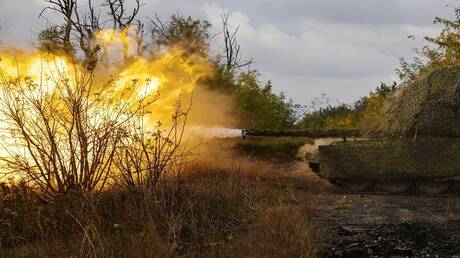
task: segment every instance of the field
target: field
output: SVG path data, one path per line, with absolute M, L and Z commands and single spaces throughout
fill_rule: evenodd
M 295 139 L 265 139 L 258 138 L 250 140 L 223 139 L 208 141 L 208 152 L 215 154 L 196 159 L 185 166 L 181 176 L 163 180 L 154 191 L 146 192 L 114 186 L 100 193 L 91 195 L 74 192 L 59 197 L 51 202 L 44 202 L 33 195 L 26 185 L 3 185 L 1 189 L 0 224 L 0 257 L 353 257 L 424 256 L 450 257 L 460 252 L 459 198 L 455 196 L 431 197 L 375 194 L 371 195 L 350 194 L 335 188 L 308 170 L 305 162 L 299 162 L 302 158 L 292 152 L 301 143 L 311 141 Z M 254 150 L 263 148 L 271 150 L 259 153 Z M 217 153 L 215 148 L 221 149 L 222 153 Z
M 64 0 L 0 1 L 0 257 L 110 258 L 115 257 L 294 257 L 307 258 L 460 257 L 460 158 L 460 143 L 460 7 L 453 3 L 420 3 L 414 0 L 384 1 L 318 1 L 227 1 L 226 5 L 216 5 L 215 1 L 103 0 Z M 449 8 L 450 16 L 439 8 Z
M 231 163 L 226 160 L 209 160 L 189 163 L 183 171 L 183 176 L 162 181 L 153 192 L 142 192 L 114 187 L 98 194 L 89 195 L 75 192 L 59 197 L 51 202 L 44 202 L 34 196 L 25 185 L 3 185 L 0 206 L 0 235 L 1 243 L 0 256 L 5 257 L 167 257 L 174 256 L 199 257 L 316 257 L 321 249 L 321 235 L 312 222 L 316 200 L 310 197 L 321 193 L 322 189 L 297 174 L 291 154 L 283 154 L 282 158 L 291 157 L 288 163 L 274 163 L 253 156 L 248 157 L 247 153 L 237 158 L 233 155 Z M 271 143 L 273 149 L 286 148 L 286 142 Z M 237 152 L 247 144 L 239 142 Z M 250 144 L 250 153 L 254 148 L 256 140 Z

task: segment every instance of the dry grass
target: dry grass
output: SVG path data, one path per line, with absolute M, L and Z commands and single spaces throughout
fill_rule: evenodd
M 214 163 L 189 165 L 183 177 L 161 182 L 153 192 L 142 192 L 123 189 L 111 189 L 99 194 L 85 195 L 73 192 L 60 197 L 49 203 L 44 203 L 32 195 L 26 186 L 3 186 L 0 204 L 0 257 L 173 257 L 177 256 L 192 257 L 314 257 L 319 252 L 318 233 L 311 221 L 313 200 L 310 196 L 318 190 L 306 183 L 299 188 L 299 180 L 266 163 L 259 163 L 252 161 L 233 162 L 233 165 Z

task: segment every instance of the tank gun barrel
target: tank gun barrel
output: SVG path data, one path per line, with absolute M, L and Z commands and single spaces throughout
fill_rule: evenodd
M 363 135 L 359 130 L 341 129 L 322 129 L 310 128 L 308 129 L 281 130 L 277 129 L 242 129 L 242 137 L 245 138 L 248 136 L 256 136 L 279 137 L 302 137 L 317 138 L 340 137 L 344 138 L 349 137 L 359 137 Z

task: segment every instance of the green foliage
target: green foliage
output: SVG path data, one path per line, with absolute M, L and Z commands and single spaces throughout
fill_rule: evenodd
M 265 83 L 260 81 L 260 74 L 255 70 L 249 70 L 245 72 L 237 71 L 234 69 L 229 69 L 220 56 L 214 57 L 209 54 L 209 45 L 211 37 L 210 29 L 211 25 L 208 21 L 186 17 L 180 14 L 176 14 L 171 16 L 167 22 L 163 22 L 158 18 L 151 20 L 153 26 L 152 33 L 153 40 L 156 46 L 170 48 L 179 45 L 181 48 L 186 49 L 186 54 L 191 53 L 198 53 L 207 57 L 210 61 L 214 63 L 215 71 L 213 78 L 207 79 L 204 84 L 210 89 L 220 91 L 228 95 L 233 99 L 237 109 L 236 113 L 240 115 L 240 121 L 239 126 L 243 127 L 260 128 L 271 128 L 275 129 L 286 128 L 293 128 L 297 120 L 300 106 L 295 104 L 291 99 L 287 99 L 283 93 L 277 94 L 272 91 L 272 83 L 269 81 Z M 52 26 L 42 31 L 39 36 L 42 47 L 49 51 L 53 51 L 56 49 L 62 49 L 62 42 L 64 35 L 64 26 Z
M 397 88 L 396 82 L 389 85 L 383 83 L 368 95 L 360 99 L 352 106 L 341 104 L 337 106 L 328 105 L 314 112 L 307 114 L 298 125 L 304 128 L 341 128 L 358 129 L 366 131 L 372 131 L 377 127 L 381 127 L 384 106 L 387 102 L 388 98 Z M 443 29 L 439 35 L 435 37 L 425 37 L 425 40 L 431 44 L 416 50 L 416 56 L 413 60 L 408 61 L 403 58 L 400 59 L 400 66 L 396 71 L 398 75 L 403 82 L 411 82 L 428 75 L 434 71 L 460 64 L 460 7 L 455 9 L 455 20 L 450 20 L 436 17 L 433 23 L 443 25 Z
M 39 41 L 39 48 L 48 52 L 55 53 L 64 49 L 63 41 L 64 39 L 65 34 L 65 30 L 64 26 L 61 26 L 55 25 L 46 28 L 40 32 L 38 37 Z
M 230 96 L 236 105 L 236 111 L 240 116 L 240 121 L 239 126 L 243 127 L 260 128 L 271 128 L 275 129 L 284 128 L 291 128 L 295 126 L 300 106 L 295 104 L 292 100 L 286 98 L 283 93 L 277 94 L 272 91 L 272 83 L 269 81 L 265 83 L 260 81 L 260 74 L 255 70 L 249 70 L 245 72 L 238 71 L 234 69 L 229 69 L 219 55 L 216 57 L 210 55 L 209 51 L 211 36 L 210 29 L 212 25 L 207 20 L 195 19 L 190 16 L 186 17 L 180 14 L 174 14 L 165 23 L 157 17 L 151 20 L 152 30 L 152 37 L 153 43 L 160 47 L 170 48 L 178 46 L 186 50 L 185 54 L 197 53 L 208 58 L 208 60 L 214 63 L 215 73 L 213 77 L 207 79 L 204 83 L 209 89 L 219 91 Z M 65 32 L 64 26 L 51 26 L 40 33 L 39 38 L 42 48 L 48 51 L 58 51 L 63 48 L 62 44 Z
M 219 91 L 230 96 L 236 105 L 237 111 L 241 118 L 239 126 L 243 127 L 260 128 L 293 128 L 297 118 L 297 114 L 300 106 L 295 104 L 292 100 L 286 98 L 283 93 L 277 94 L 272 91 L 272 83 L 269 81 L 265 83 L 261 82 L 259 73 L 255 70 L 251 70 L 243 72 L 228 68 L 223 61 L 220 56 L 214 57 L 210 56 L 208 52 L 211 35 L 209 31 L 211 24 L 205 20 L 197 20 L 190 17 L 185 18 L 181 15 L 173 15 L 167 23 L 163 23 L 158 19 L 152 22 L 154 26 L 153 33 L 156 43 L 160 46 L 170 47 L 178 44 L 192 52 L 198 52 L 207 56 L 214 63 L 215 73 L 213 77 L 207 79 L 204 83 L 209 89 Z
M 212 25 L 206 20 L 194 19 L 191 17 L 185 17 L 180 14 L 173 14 L 167 23 L 163 23 L 158 19 L 155 21 L 152 20 L 153 27 L 152 34 L 155 41 L 159 46 L 164 46 L 169 47 L 179 45 L 186 48 L 191 52 L 196 52 L 204 54 L 208 52 L 211 35 L 209 31 Z
M 258 79 L 259 75 L 256 71 L 249 71 L 240 74 L 237 78 L 233 92 L 235 100 L 243 116 L 243 122 L 247 127 L 258 128 L 270 128 L 274 129 L 287 128 L 292 128 L 296 120 L 296 112 L 298 105 L 294 104 L 292 100 L 287 100 L 283 93 L 279 94 L 272 93 L 272 85 L 270 81 L 262 85 Z
M 355 121 L 354 110 L 351 106 L 345 104 L 341 104 L 337 106 L 328 105 L 324 108 L 321 108 L 317 111 L 308 114 L 302 119 L 300 123 L 300 127 L 305 128 L 353 128 L 356 123 Z
M 425 40 L 431 44 L 416 50 L 416 56 L 413 60 L 409 62 L 402 58 L 400 62 L 400 68 L 396 69 L 397 72 L 401 80 L 406 81 L 412 81 L 421 76 L 426 75 L 433 71 L 453 65 L 460 64 L 460 7 L 454 8 L 455 18 L 452 20 L 436 17 L 434 21 L 435 24 L 441 24 L 443 27 L 440 34 L 435 37 L 425 37 Z
M 235 145 L 235 149 L 241 154 L 247 156 L 264 160 L 271 160 L 279 162 L 293 162 L 296 158 L 298 150 L 304 145 L 310 142 L 311 144 L 311 140 L 307 138 L 303 138 L 279 137 L 250 137 L 244 140 L 239 140 Z
M 273 129 L 292 128 L 295 126 L 301 106 L 294 103 L 291 99 L 287 99 L 283 93 L 277 94 L 273 92 L 271 80 L 265 83 L 260 81 L 260 74 L 255 70 L 251 70 L 244 72 L 238 72 L 231 69 L 227 69 L 224 63 L 217 59 L 214 61 L 215 67 L 215 73 L 213 77 L 206 81 L 206 85 L 211 89 L 220 91 L 229 95 L 233 98 L 238 110 L 237 110 L 240 115 L 240 126 L 247 128 L 257 128 L 262 129 L 269 128 Z
M 39 33 L 39 39 L 40 41 L 57 42 L 55 43 L 60 42 L 63 40 L 64 34 L 64 30 L 63 26 L 51 26 L 43 30 Z
M 355 116 L 356 126 L 353 128 L 360 129 L 366 131 L 372 130 L 372 128 L 379 124 L 382 116 L 383 108 L 386 102 L 387 98 L 393 94 L 397 90 L 397 85 L 395 81 L 394 83 L 390 85 L 383 83 L 381 83 L 379 87 L 367 96 L 362 98 L 355 103 Z
M 363 97 L 354 103 L 354 107 L 343 103 L 336 106 L 333 106 L 329 104 L 325 107 L 319 108 L 319 110 L 306 114 L 299 123 L 300 128 L 326 128 L 355 129 L 368 130 L 377 121 L 378 121 L 381 115 L 381 111 L 387 97 L 391 95 L 396 89 L 396 82 L 390 85 L 383 83 L 378 87 L 367 96 Z

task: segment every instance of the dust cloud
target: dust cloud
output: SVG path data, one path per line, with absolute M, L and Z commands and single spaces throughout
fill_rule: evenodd
M 313 144 L 308 143 L 301 147 L 298 152 L 297 155 L 298 159 L 303 160 L 307 159 L 313 155 L 317 155 L 319 150 L 319 146 L 324 145 L 328 145 L 337 142 L 343 141 L 343 138 L 319 138 L 314 140 Z

